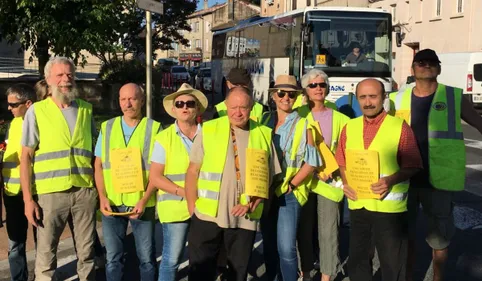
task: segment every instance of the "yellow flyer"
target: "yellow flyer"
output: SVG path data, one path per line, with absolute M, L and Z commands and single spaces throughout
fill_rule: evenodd
M 379 199 L 380 195 L 372 192 L 371 187 L 372 184 L 378 182 L 379 178 L 379 159 L 377 151 L 367 150 L 362 150 L 346 149 L 346 173 L 348 185 L 356 191 L 358 199 Z
M 139 148 L 126 148 L 122 149 L 115 149 L 110 151 L 110 155 L 112 179 L 113 188 L 116 193 L 128 193 L 140 191 L 144 191 L 144 185 L 142 167 L 141 153 Z
M 409 110 L 397 110 L 395 113 L 395 117 L 397 117 L 403 119 L 408 123 L 406 124 L 410 124 L 411 111 Z
M 248 148 L 246 151 L 246 174 L 245 193 L 250 196 L 254 196 L 262 198 L 268 199 L 269 181 L 269 168 L 268 164 L 269 158 L 267 151 L 259 149 Z
M 325 144 L 323 136 L 321 134 L 321 129 L 319 126 L 318 122 L 312 122 L 308 128 L 311 129 L 316 147 L 317 147 L 321 155 L 322 159 L 322 166 L 318 169 L 318 173 L 320 178 L 324 178 L 329 175 L 333 173 L 339 169 L 337 162 L 333 154 L 326 144 Z
M 121 213 L 116 212 L 112 212 L 106 211 L 108 213 L 113 216 L 128 216 L 134 214 L 134 212 L 130 211 L 132 212 L 119 212 Z

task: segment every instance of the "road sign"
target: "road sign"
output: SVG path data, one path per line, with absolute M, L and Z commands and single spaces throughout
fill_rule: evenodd
M 163 15 L 163 3 L 160 2 L 155 0 L 137 0 L 137 4 L 139 8 L 144 10 Z

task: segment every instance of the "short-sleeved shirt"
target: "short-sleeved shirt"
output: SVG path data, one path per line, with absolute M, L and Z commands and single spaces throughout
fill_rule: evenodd
M 32 148 L 36 148 L 39 143 L 39 130 L 36 118 L 35 111 L 35 104 L 32 104 L 27 111 L 24 118 L 22 139 L 21 140 L 21 145 Z M 77 120 L 78 112 L 79 111 L 78 104 L 74 101 L 72 101 L 71 105 L 68 107 L 60 109 L 66 121 L 70 131 L 70 135 L 73 136 Z M 92 135 L 95 135 L 95 126 L 92 118 Z
M 400 168 L 422 168 L 422 161 L 415 138 L 414 134 L 409 125 L 404 120 L 402 127 L 398 150 L 397 158 Z M 369 147 L 375 137 L 387 114 L 384 110 L 382 113 L 372 120 L 364 119 L 363 137 L 365 150 Z M 346 167 L 346 160 L 345 155 L 347 135 L 346 134 L 346 125 L 342 131 L 335 156 L 339 166 Z
M 137 125 L 131 127 L 124 121 L 124 117 L 122 117 L 121 120 L 121 124 L 125 142 L 126 144 L 129 142 L 130 138 L 132 135 L 137 126 Z M 98 157 L 102 157 L 102 132 L 99 132 L 99 133 L 95 148 L 95 156 Z
M 151 157 L 151 162 L 154 162 L 160 164 L 165 164 L 166 160 L 166 153 L 165 149 L 162 145 L 161 143 L 156 140 L 154 144 L 154 148 Z M 190 153 L 193 142 L 190 138 L 183 134 L 178 125 L 176 120 L 174 124 L 176 133 L 181 139 L 182 142 L 185 147 L 187 152 Z M 198 123 L 196 135 L 194 136 L 194 140 L 201 130 L 201 125 L 199 124 Z
M 237 190 L 237 183 L 234 152 L 232 142 L 231 134 L 230 133 L 225 165 L 222 175 L 219 198 L 217 218 L 202 214 L 196 208 L 195 213 L 198 218 L 202 220 L 216 223 L 220 228 L 240 228 L 253 231 L 257 231 L 257 221 L 248 219 L 244 217 L 236 217 L 231 214 L 232 208 L 238 204 L 238 198 L 236 198 Z M 245 153 L 241 153 L 248 148 L 249 131 L 236 128 L 234 130 L 236 138 L 237 147 L 238 151 L 241 177 L 240 181 L 242 193 L 244 192 L 245 174 L 245 169 L 241 168 L 246 166 L 246 162 Z M 202 131 L 198 133 L 191 148 L 190 161 L 201 165 L 205 157 L 219 157 L 216 155 L 204 155 Z M 270 181 L 274 175 L 281 173 L 281 169 L 276 155 L 276 151 L 271 144 L 270 167 Z

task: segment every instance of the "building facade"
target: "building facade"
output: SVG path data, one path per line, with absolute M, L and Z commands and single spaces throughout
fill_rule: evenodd
M 413 57 L 418 50 L 429 48 L 434 50 L 438 53 L 469 52 L 482 51 L 482 36 L 478 36 L 478 27 L 482 26 L 482 18 L 480 12 L 482 9 L 482 1 L 478 0 L 382 0 L 369 5 L 374 8 L 382 8 L 392 12 L 392 23 L 400 25 L 404 38 L 401 47 L 397 47 L 395 42 L 393 42 L 392 50 L 393 64 L 393 77 L 399 85 L 406 82 L 407 77 L 411 74 L 411 65 Z
M 354 7 L 368 7 L 370 0 L 261 0 L 261 16 L 272 16 L 293 10 L 299 9 L 307 7 L 326 6 Z

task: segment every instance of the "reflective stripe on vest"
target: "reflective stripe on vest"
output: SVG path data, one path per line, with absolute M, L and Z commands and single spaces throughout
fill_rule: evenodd
M 380 173 L 380 177 L 394 174 L 400 170 L 397 159 L 399 143 L 402 129 L 403 120 L 387 115 L 383 121 L 376 135 L 368 149 L 377 151 L 379 156 Z M 349 209 L 354 210 L 364 208 L 370 211 L 386 213 L 396 213 L 405 212 L 407 209 L 408 182 L 402 182 L 391 187 L 390 192 L 384 199 L 359 199 L 355 201 L 348 199 L 349 205 Z M 364 149 L 363 130 L 364 123 L 363 116 L 349 121 L 346 127 L 346 137 L 347 135 L 346 149 Z M 347 166 L 347 169 L 351 168 Z
M 34 104 L 34 111 L 38 127 L 39 135 L 39 144 L 32 160 L 33 164 L 33 169 L 32 178 L 36 182 L 35 189 L 38 194 L 43 194 L 68 190 L 73 186 L 80 187 L 93 187 L 92 148 L 92 106 L 88 103 L 79 99 L 75 101 L 78 107 L 78 112 L 74 131 L 72 135 L 70 129 L 61 111 L 50 97 Z
M 148 182 L 150 162 L 149 164 L 150 155 L 154 142 L 154 137 L 160 127 L 160 123 L 145 117 L 138 123 L 126 146 L 125 137 L 122 128 L 122 117 L 115 117 L 104 122 L 101 127 L 102 140 L 102 163 L 105 189 L 107 198 L 109 199 L 111 205 L 116 206 L 135 206 L 139 200 L 144 196 L 144 191 L 125 193 L 120 194 L 115 192 L 112 181 L 110 155 L 114 149 L 121 149 L 129 147 L 138 148 L 141 152 L 141 160 L 143 174 L 144 190 Z M 146 207 L 150 207 L 155 206 L 156 199 L 153 195 L 147 202 Z
M 21 147 L 20 142 L 22 134 L 23 120 L 20 116 L 12 120 L 9 126 L 8 135 L 7 145 L 3 157 L 3 164 L 2 175 L 3 177 L 5 194 L 9 196 L 13 196 L 18 195 L 21 190 L 20 181 L 20 167 Z
M 196 209 L 201 213 L 213 217 L 217 216 L 219 200 L 219 193 L 221 185 L 221 181 L 227 155 L 228 145 L 233 145 L 229 143 L 230 131 L 230 125 L 227 117 L 221 117 L 207 122 L 203 124 L 203 139 L 204 157 L 198 179 L 198 199 L 196 202 Z M 248 148 L 253 148 L 265 150 L 270 154 L 271 136 L 271 129 L 251 120 L 249 122 L 249 128 Z M 254 213 L 250 214 L 250 219 L 259 219 L 263 207 L 261 203 Z M 239 155 L 243 155 L 242 151 Z
M 464 189 L 465 183 L 465 147 L 461 122 L 461 110 L 463 94 L 461 89 L 443 85 L 439 83 L 432 102 L 428 116 L 428 139 L 429 143 L 428 147 L 429 159 L 429 179 L 432 186 L 438 189 L 450 191 L 460 191 Z M 394 115 L 397 110 L 411 110 L 412 87 L 404 91 L 393 93 L 390 96 L 394 106 L 389 112 Z
M 164 177 L 165 177 L 181 188 L 184 188 L 186 172 L 189 165 L 189 152 L 183 142 L 181 137 L 176 129 L 176 125 L 172 124 L 169 128 L 159 133 L 156 137 L 156 141 L 163 147 L 165 152 L 164 173 Z M 157 204 L 158 216 L 161 223 L 166 223 L 179 222 L 188 220 L 190 216 L 187 205 L 187 201 L 182 197 L 177 195 L 164 192 L 162 189 L 158 189 L 157 198 Z

